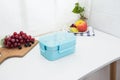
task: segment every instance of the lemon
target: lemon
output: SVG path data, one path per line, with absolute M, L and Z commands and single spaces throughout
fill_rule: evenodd
M 70 32 L 79 32 L 77 28 L 73 27 L 71 27 L 70 30 Z

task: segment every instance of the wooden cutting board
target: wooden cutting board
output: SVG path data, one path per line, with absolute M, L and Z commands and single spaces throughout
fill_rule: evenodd
M 37 39 L 34 44 L 31 45 L 31 47 L 24 47 L 24 45 L 22 45 L 22 49 L 15 48 L 11 49 L 5 48 L 0 48 L 0 64 L 5 60 L 9 58 L 16 57 L 22 57 L 28 53 L 34 46 L 35 48 L 35 44 L 36 46 L 38 42 Z

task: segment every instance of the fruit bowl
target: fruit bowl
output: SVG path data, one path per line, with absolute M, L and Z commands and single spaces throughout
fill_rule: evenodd
M 78 20 L 70 26 L 69 31 L 73 33 L 84 33 L 88 31 L 88 27 L 86 21 L 82 20 Z

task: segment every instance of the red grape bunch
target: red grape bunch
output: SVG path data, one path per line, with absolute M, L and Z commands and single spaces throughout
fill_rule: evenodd
M 31 35 L 28 35 L 22 31 L 18 32 L 20 33 L 14 32 L 13 35 L 9 36 L 7 36 L 5 37 L 3 42 L 4 46 L 4 47 L 9 48 L 14 48 L 19 47 L 17 48 L 22 49 L 22 45 L 23 43 L 25 47 L 30 47 L 33 43 L 34 45 L 35 39 L 36 38 L 32 38 Z

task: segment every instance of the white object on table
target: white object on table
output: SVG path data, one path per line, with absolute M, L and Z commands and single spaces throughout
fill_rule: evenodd
M 95 30 L 95 35 L 97 36 L 91 37 L 86 37 L 88 36 L 80 37 L 82 36 L 77 36 L 77 40 L 76 51 L 74 54 L 70 55 L 55 61 L 49 61 L 45 59 L 42 55 L 40 55 L 39 45 L 38 45 L 31 50 L 27 55 L 22 58 L 12 58 L 5 61 L 0 65 L 0 80 L 76 80 L 80 79 L 81 80 L 85 78 L 87 76 L 96 71 L 113 62 L 119 59 L 120 59 L 120 39 L 117 38 L 102 32 L 98 31 Z

